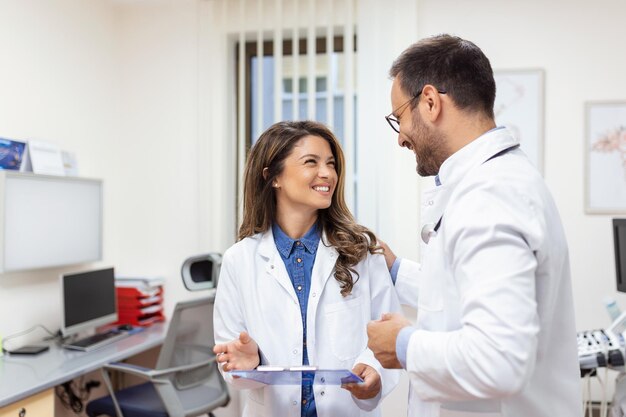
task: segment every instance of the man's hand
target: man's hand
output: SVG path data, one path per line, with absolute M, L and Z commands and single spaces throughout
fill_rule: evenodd
M 400 313 L 385 313 L 380 320 L 370 321 L 367 326 L 368 340 L 368 348 L 372 350 L 376 358 L 383 367 L 389 369 L 397 369 L 402 368 L 396 354 L 396 342 L 397 336 L 401 329 L 412 324 Z
M 388 268 L 390 271 L 397 257 L 385 242 L 379 239 L 377 243 L 383 248 L 383 254 Z
M 223 363 L 222 369 L 226 372 L 234 370 L 248 370 L 256 368 L 260 362 L 259 352 L 257 343 L 251 338 L 247 332 L 241 332 L 239 338 L 227 343 L 214 346 L 213 351 L 217 356 L 217 363 Z
M 376 370 L 370 366 L 359 362 L 352 370 L 353 374 L 360 376 L 364 381 L 361 383 L 356 383 L 342 384 L 341 388 L 348 390 L 355 398 L 363 400 L 373 398 L 381 391 L 382 386 L 380 376 Z

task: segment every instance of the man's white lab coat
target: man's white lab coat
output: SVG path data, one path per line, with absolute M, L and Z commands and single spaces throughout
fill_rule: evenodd
M 422 264 L 401 260 L 396 285 L 401 302 L 418 308 L 417 329 L 410 338 L 407 355 L 407 369 L 411 382 L 409 416 L 422 417 L 439 416 L 439 407 L 456 410 L 499 413 L 508 417 L 569 417 L 582 415 L 576 333 L 567 244 L 557 209 L 541 175 L 518 147 L 518 143 L 506 129 L 494 129 L 460 150 L 443 163 L 439 174 L 442 185 L 426 192 L 421 200 L 423 235 L 431 235 L 428 244 L 422 244 Z M 441 218 L 438 231 L 432 231 Z
M 259 345 L 263 365 L 290 366 L 302 365 L 303 326 L 298 300 L 283 261 L 276 248 L 271 230 L 239 241 L 224 253 L 214 311 L 214 326 L 216 343 L 223 343 L 236 339 L 241 331 L 247 331 Z M 334 276 L 334 268 L 338 253 L 333 247 L 323 245 L 326 237 L 321 237 L 312 273 L 307 315 L 307 345 L 310 364 L 325 369 L 352 369 L 356 363 L 364 363 L 374 368 L 381 375 L 383 396 L 396 386 L 399 378 L 399 371 L 384 370 L 367 347 L 366 325 L 370 320 L 379 319 L 382 313 L 399 310 L 399 305 L 383 255 L 369 255 L 354 268 L 360 276 L 350 295 L 344 298 L 340 293 L 340 287 Z M 268 386 L 242 379 L 234 379 L 225 373 L 226 380 L 235 388 L 251 388 L 244 416 L 301 417 L 301 386 Z M 314 385 L 315 403 L 318 417 L 381 416 L 379 405 L 381 395 L 369 400 L 357 400 L 347 391 L 336 385 Z

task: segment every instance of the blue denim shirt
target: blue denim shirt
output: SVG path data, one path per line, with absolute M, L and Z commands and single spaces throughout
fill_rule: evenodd
M 299 302 L 303 327 L 303 348 L 302 365 L 309 365 L 306 338 L 307 331 L 306 322 L 308 301 L 311 284 L 312 271 L 320 238 L 319 228 L 315 224 L 300 240 L 295 240 L 286 235 L 277 224 L 273 224 L 272 228 L 275 244 L 285 265 Z M 313 389 L 313 373 L 303 373 L 301 404 L 301 417 L 317 417 Z

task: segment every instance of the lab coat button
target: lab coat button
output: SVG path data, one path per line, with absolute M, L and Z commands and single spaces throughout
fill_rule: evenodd
M 298 402 L 296 401 L 292 401 L 292 405 L 296 406 L 297 404 L 298 406 Z
M 322 396 L 326 395 L 325 394 L 325 391 L 321 391 L 320 394 Z
M 432 206 L 434 204 L 433 200 L 430 200 L 428 203 L 428 205 Z
M 316 293 L 314 291 L 312 294 L 312 297 L 316 297 Z
M 298 349 L 294 349 L 293 352 L 293 354 L 297 354 L 298 353 Z
M 274 269 L 274 265 L 271 265 L 270 268 L 273 269 Z

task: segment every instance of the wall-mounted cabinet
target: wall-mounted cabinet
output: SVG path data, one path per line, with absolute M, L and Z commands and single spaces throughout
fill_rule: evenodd
M 101 180 L 40 175 L 10 171 L 0 171 L 0 272 L 6 272 L 59 266 L 98 261 L 102 259 L 103 189 Z

